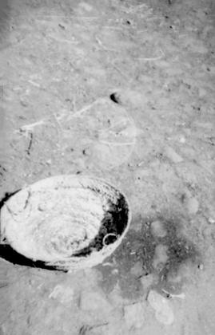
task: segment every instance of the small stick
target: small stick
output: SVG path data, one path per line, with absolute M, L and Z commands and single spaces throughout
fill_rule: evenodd
M 149 58 L 136 58 L 137 60 L 146 61 L 153 61 L 161 59 L 164 55 L 164 53 L 160 48 L 160 56 Z
M 82 114 L 87 111 L 91 108 L 97 103 L 103 100 L 100 98 L 96 100 L 92 103 L 84 107 L 78 111 L 76 112 L 67 119 L 69 119 L 74 117 L 78 117 Z
M 136 143 L 134 142 L 127 142 L 121 143 L 111 142 L 103 141 L 99 141 L 100 143 L 105 144 L 111 146 L 122 146 L 133 145 Z
M 167 291 L 164 289 L 161 290 L 170 297 L 174 298 L 175 297 L 183 299 L 185 299 L 185 294 L 183 293 L 176 295 L 177 294 L 172 294 Z
M 37 126 L 45 123 L 44 120 L 39 120 L 41 121 L 38 121 L 34 123 L 25 125 L 19 128 L 19 130 L 14 131 L 16 132 L 28 132 L 26 133 L 33 131 L 33 128 Z
M 30 132 L 30 137 L 29 144 L 27 150 L 27 154 L 30 155 L 30 151 L 32 146 L 33 140 L 33 134 L 34 133 Z

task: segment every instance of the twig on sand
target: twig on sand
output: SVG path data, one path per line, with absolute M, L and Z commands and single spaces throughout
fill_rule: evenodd
M 96 35 L 96 41 L 101 48 L 105 51 L 110 52 L 115 52 L 119 53 L 121 51 L 119 50 L 106 48 L 98 37 Z M 121 69 L 112 62 L 110 62 L 111 65 L 113 69 L 117 70 L 117 72 L 119 72 L 121 76 L 122 76 L 127 80 L 129 81 L 130 79 Z
M 178 294 L 174 294 L 170 293 L 164 289 L 161 290 L 169 297 L 174 298 L 176 297 L 177 298 L 185 299 L 185 294 L 184 293 Z
M 27 149 L 27 153 L 29 156 L 31 151 L 33 140 L 33 134 L 31 131 L 30 136 L 29 144 Z
M 60 136 L 63 131 L 61 124 L 59 121 L 59 119 L 56 115 L 55 113 L 52 113 L 53 118 L 54 122 L 56 125 L 58 132 L 58 133 Z
M 29 124 L 24 125 L 14 131 L 16 133 L 22 134 L 23 135 L 27 137 L 31 136 L 35 127 L 42 125 L 50 121 L 50 116 L 45 119 L 42 119 L 36 122 Z M 73 114 L 67 117 L 67 121 L 68 120 L 72 119 L 70 118 L 81 117 L 83 113 L 87 112 L 89 110 L 96 104 L 103 101 L 104 100 L 103 98 L 99 98 L 90 104 L 77 111 Z M 59 121 L 65 117 L 66 117 L 65 114 L 60 116 L 58 116 L 54 113 L 53 112 L 51 116 L 55 123 L 58 129 L 59 133 L 63 131 L 62 127 Z
M 28 80 L 29 83 L 36 87 L 40 88 L 42 86 L 36 82 L 32 80 Z
M 75 112 L 75 113 L 68 117 L 68 119 L 75 117 L 79 117 L 84 113 L 91 109 L 93 106 L 99 102 L 100 102 L 104 99 L 100 98 L 96 100 L 90 104 Z
M 19 133 L 23 133 L 28 136 L 30 132 L 31 133 L 32 133 L 34 128 L 45 123 L 45 120 L 41 119 L 43 120 L 38 121 L 34 123 L 21 126 L 18 130 L 15 130 L 16 134 L 17 132 Z
M 165 55 L 163 51 L 160 49 L 160 55 L 155 57 L 150 58 L 146 58 L 138 57 L 137 60 L 146 61 L 155 61 L 160 59 Z
M 104 141 L 100 140 L 99 142 L 103 144 L 105 144 L 109 146 L 114 146 L 112 147 L 116 146 L 114 147 L 119 146 L 124 146 L 133 145 L 135 144 L 134 140 L 133 142 L 126 142 L 122 143 L 112 142 Z
M 75 45 L 73 44 L 78 44 L 79 42 L 75 40 L 74 41 L 74 37 L 71 37 L 70 41 L 69 39 L 58 38 L 57 36 L 52 36 L 51 34 L 50 38 L 58 42 L 70 44 Z
M 94 104 L 95 103 L 92 103 L 84 107 L 78 111 L 76 111 L 72 116 L 71 114 L 71 118 L 75 117 L 79 117 L 84 113 L 90 109 Z
M 128 83 L 129 81 L 130 85 L 133 80 L 133 78 L 131 78 L 127 75 L 117 66 L 112 62 L 109 63 L 112 65 L 113 69 L 117 70 L 117 72 L 119 72 L 122 77 L 127 80 Z
M 119 53 L 120 51 L 120 50 L 109 48 L 108 48 L 105 46 L 104 45 L 100 39 L 96 36 L 95 39 L 98 44 L 102 49 L 106 51 L 110 51 Z
M 84 335 L 88 333 L 88 331 L 93 330 L 91 329 L 98 328 L 103 326 L 107 326 L 108 324 L 108 322 L 104 322 L 104 323 L 92 325 L 83 325 L 79 330 L 79 331 L 78 335 Z

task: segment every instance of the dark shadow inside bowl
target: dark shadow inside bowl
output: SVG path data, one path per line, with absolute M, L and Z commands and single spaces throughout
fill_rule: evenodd
M 128 224 L 129 218 L 129 210 L 125 199 L 121 194 L 118 199 L 116 204 L 111 204 L 109 209 L 106 213 L 101 223 L 101 226 L 97 234 L 94 239 L 90 242 L 88 246 L 76 252 L 71 256 L 75 257 L 86 257 L 90 255 L 92 251 L 100 251 L 104 247 L 116 242 L 117 239 L 122 235 Z
M 126 200 L 123 195 L 119 194 L 116 204 L 109 202 L 109 208 L 106 212 L 104 217 L 101 223 L 101 226 L 97 234 L 93 240 L 89 242 L 88 246 L 75 252 L 76 253 L 71 254 L 70 259 L 79 257 L 85 259 L 89 257 L 93 251 L 99 252 L 105 247 L 115 243 L 118 240 L 125 230 L 129 222 L 129 209 Z M 35 261 L 31 259 L 24 256 L 16 251 L 8 244 L 6 240 L 2 240 L 3 244 L 0 247 L 0 257 L 14 264 L 50 270 L 61 270 L 67 272 L 63 267 L 64 261 L 58 263 L 62 263 L 62 268 L 58 266 L 53 266 L 47 265 L 47 262 L 39 260 Z M 14 194 L 7 194 L 1 202 L 1 207 L 3 206 L 5 201 L 6 201 L 17 192 L 12 193 Z

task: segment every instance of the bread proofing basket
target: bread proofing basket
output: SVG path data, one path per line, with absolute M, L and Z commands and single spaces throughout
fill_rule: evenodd
M 1 210 L 1 243 L 8 244 L 14 251 L 35 262 L 40 260 L 47 266 L 53 267 L 59 270 L 71 271 L 75 269 L 81 269 L 94 266 L 102 262 L 107 257 L 111 255 L 121 242 L 129 228 L 131 217 L 128 201 L 124 195 L 112 185 L 100 179 L 82 176 L 72 175 L 62 175 L 48 178 L 37 182 L 24 188 L 12 196 L 4 204 Z

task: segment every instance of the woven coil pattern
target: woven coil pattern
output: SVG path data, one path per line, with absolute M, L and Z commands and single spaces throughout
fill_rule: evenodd
M 34 261 L 42 261 L 48 266 L 53 266 L 61 270 L 70 270 L 91 267 L 102 262 L 107 257 L 116 249 L 121 242 L 129 227 L 131 216 L 127 199 L 122 193 L 113 186 L 100 179 L 73 175 L 63 175 L 49 178 L 42 180 L 23 189 L 11 197 L 4 205 L 1 210 L 1 238 L 17 252 Z

